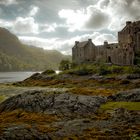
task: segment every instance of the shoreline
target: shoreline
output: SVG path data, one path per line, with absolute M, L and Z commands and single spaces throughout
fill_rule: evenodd
M 136 75 L 106 76 L 94 75 L 80 76 L 68 74 L 53 75 L 35 74 L 25 80 L 20 82 L 7 84 L 7 83 L 0 84 L 0 100 L 4 94 L 8 96 L 6 97 L 4 102 L 0 103 L 0 120 L 1 124 L 0 129 L 0 138 L 21 139 L 27 136 L 27 138 L 46 139 L 56 139 L 60 140 L 67 139 L 74 139 L 78 140 L 83 139 L 112 139 L 116 140 L 121 139 L 132 139 L 135 135 L 139 136 L 140 130 L 139 124 L 140 120 L 139 116 L 140 114 L 140 77 Z

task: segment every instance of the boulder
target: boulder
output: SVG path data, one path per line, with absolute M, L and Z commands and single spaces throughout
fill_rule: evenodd
M 108 99 L 114 101 L 126 101 L 139 102 L 140 100 L 140 89 L 134 89 L 132 90 L 124 91 L 120 92 L 117 94 L 109 96 Z
M 75 113 L 81 115 L 85 115 L 93 113 L 95 113 L 98 108 L 101 104 L 106 102 L 107 99 L 104 97 L 97 96 L 93 96 L 77 95 L 69 93 L 51 93 L 43 91 L 39 91 L 35 90 L 33 91 L 28 91 L 24 93 L 10 98 L 6 100 L 2 103 L 0 105 L 0 112 L 7 111 L 12 111 L 18 109 L 22 109 L 26 111 L 46 113 L 55 114 L 59 114 L 61 113 L 67 115 Z

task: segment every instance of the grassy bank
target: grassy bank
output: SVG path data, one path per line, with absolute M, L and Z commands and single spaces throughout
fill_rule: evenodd
M 115 65 L 99 64 L 82 64 L 77 66 L 76 66 L 71 69 L 64 71 L 62 72 L 64 73 L 77 75 L 81 75 L 82 77 L 82 75 L 95 74 L 104 75 L 108 75 L 113 74 L 111 75 L 117 74 L 115 75 L 122 74 L 131 74 L 140 73 L 140 67 L 136 66 L 121 66 Z
M 113 110 L 117 108 L 125 108 L 129 110 L 137 110 L 135 111 L 140 110 L 140 102 L 108 102 L 105 104 L 101 105 L 100 109 L 104 111 L 109 110 Z

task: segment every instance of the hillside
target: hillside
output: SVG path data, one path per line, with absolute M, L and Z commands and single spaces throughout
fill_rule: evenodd
M 54 51 L 43 50 L 42 48 L 39 48 L 22 44 L 19 40 L 15 35 L 11 33 L 7 30 L 3 28 L 0 28 L 0 71 L 14 71 L 37 70 L 43 70 L 51 68 L 53 69 L 57 69 L 59 64 L 62 59 L 68 59 L 72 58 L 70 56 L 66 56 L 57 51 L 54 50 Z

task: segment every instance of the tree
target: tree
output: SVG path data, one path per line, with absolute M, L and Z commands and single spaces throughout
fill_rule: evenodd
M 59 70 L 63 70 L 61 71 L 66 70 L 70 69 L 71 64 L 69 60 L 63 60 L 60 62 L 59 69 Z

